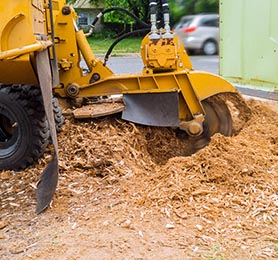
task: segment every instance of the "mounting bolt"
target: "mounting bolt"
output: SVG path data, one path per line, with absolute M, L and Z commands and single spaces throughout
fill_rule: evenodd
M 198 114 L 200 115 L 195 115 L 195 117 L 193 120 L 189 121 L 181 121 L 180 124 L 179 128 L 182 130 L 186 131 L 189 136 L 198 136 L 202 134 L 204 130 L 203 128 L 204 116 L 203 114 Z
M 192 123 L 188 124 L 187 128 L 187 132 L 191 135 L 193 136 L 197 136 L 201 134 L 203 132 L 203 128 L 201 124 L 198 122 L 190 122 Z
M 77 85 L 73 84 L 69 84 L 66 88 L 66 92 L 69 97 L 76 97 L 79 93 L 79 87 Z
M 101 76 L 100 78 L 100 74 L 96 73 L 94 73 L 91 78 L 90 81 L 90 83 L 93 83 L 100 80 Z
M 65 15 L 69 15 L 71 12 L 71 10 L 69 6 L 64 6 L 62 9 L 62 14 Z

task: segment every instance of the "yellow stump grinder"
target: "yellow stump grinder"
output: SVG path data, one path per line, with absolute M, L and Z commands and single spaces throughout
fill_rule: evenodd
M 243 104 L 236 89 L 228 82 L 219 76 L 194 70 L 182 42 L 170 29 L 169 7 L 167 1 L 150 1 L 150 25 L 142 21 L 124 9 L 115 7 L 104 10 L 96 17 L 89 32 L 85 34 L 77 25 L 77 15 L 74 9 L 63 0 L 15 0 L 0 2 L 1 21 L 0 27 L 0 169 L 22 170 L 32 164 L 43 155 L 50 141 L 54 147 L 54 153 L 52 159 L 39 178 L 37 189 L 37 214 L 46 209 L 51 201 L 58 182 L 58 149 L 56 132 L 63 122 L 62 110 L 58 103 L 71 105 L 76 103 L 81 107 L 73 112 L 73 116 L 80 118 L 101 116 L 121 112 L 123 119 L 144 125 L 177 128 L 186 132 L 193 148 L 192 153 L 208 144 L 211 136 L 218 132 L 229 137 L 233 132 L 233 121 L 227 100 L 221 97 L 228 94 L 235 100 L 239 99 L 238 103 Z M 141 72 L 136 74 L 115 74 L 106 66 L 106 62 L 115 44 L 124 37 L 119 38 L 108 51 L 103 62 L 94 55 L 86 38 L 92 34 L 96 22 L 106 13 L 111 11 L 125 12 L 136 20 L 141 32 L 145 30 L 146 34 L 141 43 L 140 52 L 144 66 Z M 122 96 L 122 104 L 118 107 L 95 114 L 90 113 L 90 100 L 101 99 L 114 95 Z M 157 22 L 158 7 L 163 11 L 162 26 Z M 81 60 L 86 66 L 81 65 Z

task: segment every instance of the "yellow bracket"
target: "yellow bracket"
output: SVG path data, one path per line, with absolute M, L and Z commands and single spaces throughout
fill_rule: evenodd
M 221 77 L 217 75 L 206 72 L 200 71 L 192 71 L 187 74 L 187 76 L 190 82 L 193 87 L 197 97 L 200 101 L 205 99 L 213 95 L 226 92 L 232 92 L 236 93 L 237 91 L 235 87 L 230 83 Z
M 37 51 L 41 51 L 52 45 L 52 42 L 50 41 L 38 41 L 34 44 L 33 44 L 21 47 L 22 48 L 17 48 L 6 51 L 1 52 L 0 55 L 0 60 L 10 59 L 14 57 L 16 57 L 27 54 L 32 53 Z

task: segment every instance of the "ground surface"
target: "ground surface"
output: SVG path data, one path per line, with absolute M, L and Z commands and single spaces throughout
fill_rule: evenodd
M 125 122 L 115 118 L 77 122 L 67 119 L 59 136 L 60 157 L 60 174 L 59 185 L 51 208 L 39 215 L 35 215 L 35 184 L 49 157 L 40 160 L 38 164 L 22 172 L 4 171 L 0 173 L 1 182 L 0 187 L 0 259 L 63 259 L 67 260 L 82 259 L 269 259 L 278 259 L 278 129 L 278 111 L 274 104 L 271 108 L 263 102 L 248 100 L 248 104 L 252 111 L 251 117 L 243 126 L 239 133 L 231 137 L 215 135 L 209 145 L 191 156 L 185 157 L 183 141 L 173 130 L 144 127 Z

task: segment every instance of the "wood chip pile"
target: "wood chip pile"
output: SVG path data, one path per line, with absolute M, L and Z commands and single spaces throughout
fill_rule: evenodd
M 104 194 L 108 186 L 113 190 L 117 189 L 116 195 L 131 206 L 142 207 L 170 214 L 175 221 L 181 221 L 188 219 L 196 218 L 196 227 L 203 231 L 203 242 L 209 244 L 212 240 L 230 238 L 226 241 L 237 241 L 236 246 L 246 246 L 257 237 L 277 243 L 278 239 L 278 129 L 278 113 L 269 108 L 265 103 L 251 100 L 247 102 L 252 111 L 252 117 L 238 134 L 231 137 L 224 137 L 218 134 L 213 137 L 211 143 L 205 148 L 190 156 L 186 156 L 186 143 L 178 133 L 171 129 L 163 129 L 139 126 L 114 117 L 80 122 L 67 119 L 59 136 L 60 160 L 60 177 L 59 186 L 54 199 L 54 208 L 72 203 L 72 198 L 81 194 L 84 203 L 90 203 L 100 194 Z M 49 158 L 47 156 L 36 165 L 25 171 L 18 173 L 7 171 L 1 173 L 0 195 L 2 200 L 0 208 L 4 217 L 14 211 L 23 212 L 28 207 L 35 207 L 34 188 L 39 175 Z M 278 249 L 273 248 L 261 252 L 260 257 L 278 257 Z M 242 230 L 246 231 L 243 238 Z

